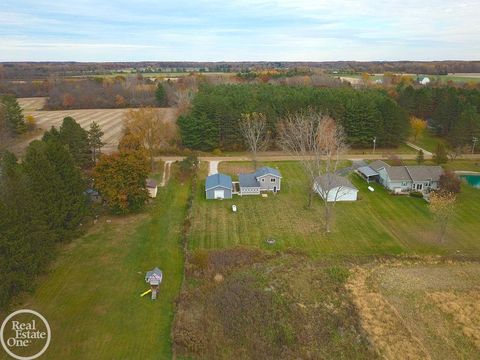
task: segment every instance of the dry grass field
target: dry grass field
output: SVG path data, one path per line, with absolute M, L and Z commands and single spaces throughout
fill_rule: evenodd
M 33 111 L 42 110 L 46 102 L 47 98 L 43 97 L 33 97 L 31 98 L 18 98 L 19 105 L 20 105 L 24 112 L 27 111 Z
M 64 117 L 70 116 L 74 118 L 84 129 L 88 129 L 90 125 L 93 121 L 97 122 L 101 127 L 105 134 L 103 140 L 106 144 L 102 150 L 105 153 L 115 151 L 122 132 L 124 118 L 125 114 L 129 109 L 85 109 L 69 110 L 47 111 L 40 110 L 43 106 L 45 98 L 20 98 L 19 102 L 24 111 L 24 116 L 33 115 L 40 130 L 34 138 L 25 139 L 13 147 L 14 152 L 20 152 L 35 138 L 40 138 L 44 131 L 49 129 L 53 126 L 60 126 Z M 174 122 L 176 119 L 176 111 L 172 108 L 159 108 L 166 120 Z
M 354 302 L 358 310 L 363 328 L 381 356 L 387 359 L 480 359 L 480 264 L 476 262 L 464 262 L 442 261 L 437 259 L 425 260 L 393 260 L 354 268 L 348 284 Z
M 194 251 L 186 265 L 186 284 L 179 298 L 172 332 L 174 352 L 178 359 L 273 359 L 361 359 L 376 360 L 377 356 L 361 329 L 358 314 L 344 285 L 349 273 L 342 265 L 320 260 L 313 260 L 307 256 L 294 253 L 274 254 L 253 248 L 235 248 L 230 250 Z

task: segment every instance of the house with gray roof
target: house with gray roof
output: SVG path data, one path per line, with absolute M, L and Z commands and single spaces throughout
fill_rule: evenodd
M 439 188 L 439 183 L 443 170 L 440 166 L 428 166 L 424 165 L 408 166 L 391 166 L 384 162 L 379 160 L 377 160 L 368 165 L 373 171 L 378 173 L 378 182 L 388 189 L 397 193 L 416 191 L 427 193 L 432 190 L 435 190 Z
M 232 199 L 232 180 L 230 176 L 220 173 L 219 173 L 208 176 L 206 179 L 205 185 L 206 197 L 208 199 Z
M 270 167 L 264 167 L 257 169 L 254 173 L 240 174 L 239 177 L 239 189 L 240 187 L 239 195 L 257 195 L 264 191 L 271 191 L 277 193 L 281 188 L 281 182 L 282 176 L 278 170 Z
M 314 191 L 320 195 L 323 199 L 327 199 L 327 202 L 346 201 L 356 201 L 357 199 L 358 189 L 345 177 L 340 176 L 336 174 L 329 173 L 322 176 L 316 178 L 314 184 Z

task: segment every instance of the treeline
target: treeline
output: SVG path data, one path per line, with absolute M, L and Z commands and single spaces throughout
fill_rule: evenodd
M 394 100 L 381 90 L 366 90 L 360 91 L 349 88 L 318 88 L 299 86 L 277 86 L 265 84 L 245 84 L 241 85 L 202 85 L 192 102 L 191 110 L 177 120 L 183 145 L 189 148 L 205 151 L 216 149 L 227 150 L 239 150 L 245 148 L 238 124 L 242 113 L 257 112 L 264 113 L 267 117 L 269 131 L 273 146 L 275 145 L 277 126 L 286 114 L 310 107 L 333 117 L 343 125 L 350 145 L 354 147 L 367 147 L 372 145 L 373 138 L 376 137 L 378 146 L 391 147 L 398 146 L 408 135 L 409 124 L 407 115 Z
M 12 62 L 0 64 L 0 79 L 17 80 L 40 80 L 52 75 L 64 76 L 87 75 L 100 75 L 122 71 L 128 72 L 152 69 L 166 71 L 201 71 L 218 72 L 240 72 L 250 70 L 307 68 L 314 68 L 328 70 L 340 70 L 358 72 L 383 73 L 388 71 L 418 74 L 435 74 L 440 75 L 450 73 L 480 73 L 480 61 L 376 61 L 368 62 L 346 61 L 312 62 L 259 61 L 254 62 L 111 62 L 107 63 L 56 62 Z
M 142 209 L 148 198 L 146 187 L 146 180 L 149 171 L 147 158 L 141 140 L 131 134 L 125 134 L 119 145 L 119 152 L 115 154 L 100 156 L 103 132 L 94 121 L 88 131 L 84 130 L 72 117 L 66 117 L 59 128 L 52 127 L 41 139 L 30 143 L 21 162 L 11 153 L 7 151 L 0 153 L 0 309 L 8 305 L 11 298 L 21 292 L 33 289 L 37 275 L 45 271 L 55 255 L 56 244 L 67 242 L 80 234 L 84 222 L 96 212 L 103 209 L 122 214 Z
M 469 146 L 472 142 L 472 137 L 480 137 L 480 90 L 454 87 L 432 87 L 414 88 L 409 86 L 398 88 L 396 96 L 400 105 L 411 115 L 427 120 L 431 129 L 438 135 L 445 137 L 453 147 Z
M 55 244 L 64 242 L 76 236 L 80 225 L 88 210 L 87 199 L 84 194 L 86 184 L 78 163 L 66 143 L 74 140 L 66 138 L 66 131 L 55 131 L 49 133 L 41 140 L 33 141 L 28 147 L 22 162 L 20 164 L 12 153 L 6 152 L 0 158 L 0 307 L 6 306 L 11 298 L 20 292 L 32 289 L 37 275 L 46 269 L 49 262 L 54 256 Z
M 142 77 L 124 77 L 120 76 L 112 79 L 107 78 L 89 79 L 74 81 L 61 81 L 54 84 L 49 91 L 49 97 L 46 104 L 46 108 L 51 109 L 72 109 L 95 108 L 118 108 L 129 107 L 152 106 L 156 105 L 155 94 L 155 85 L 147 83 Z

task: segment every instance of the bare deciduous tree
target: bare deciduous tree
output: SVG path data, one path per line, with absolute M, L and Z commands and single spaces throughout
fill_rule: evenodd
M 279 143 L 284 150 L 296 156 L 300 159 L 308 179 L 307 187 L 308 195 L 308 200 L 307 207 L 311 207 L 313 196 L 315 191 L 317 178 L 323 176 L 331 181 L 335 178 L 334 175 L 338 168 L 340 155 L 346 151 L 346 147 L 345 136 L 342 127 L 335 122 L 332 118 L 309 109 L 305 111 L 288 115 L 279 128 Z M 325 184 L 325 193 L 322 194 L 325 208 L 325 228 L 328 233 L 330 230 L 330 221 L 337 196 L 334 197 L 334 201 L 329 202 L 329 192 L 334 190 L 332 184 Z
M 136 110 L 133 109 L 128 111 L 125 116 L 125 126 L 132 134 L 140 139 L 147 150 L 149 154 L 152 170 L 154 167 L 154 157 L 157 151 L 169 145 L 175 138 L 176 132 L 175 125 L 162 118 L 158 109 L 152 108 L 141 108 Z
M 267 128 L 267 120 L 265 115 L 261 113 L 252 112 L 254 113 L 250 113 L 242 114 L 239 124 L 240 130 L 244 138 L 245 142 L 249 148 L 252 154 L 252 159 L 255 170 L 257 167 L 257 152 L 265 150 L 268 145 L 269 139 Z

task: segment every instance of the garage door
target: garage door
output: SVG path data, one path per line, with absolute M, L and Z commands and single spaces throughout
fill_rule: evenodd
M 224 199 L 224 190 L 215 190 L 214 193 L 214 198 L 217 199 Z

